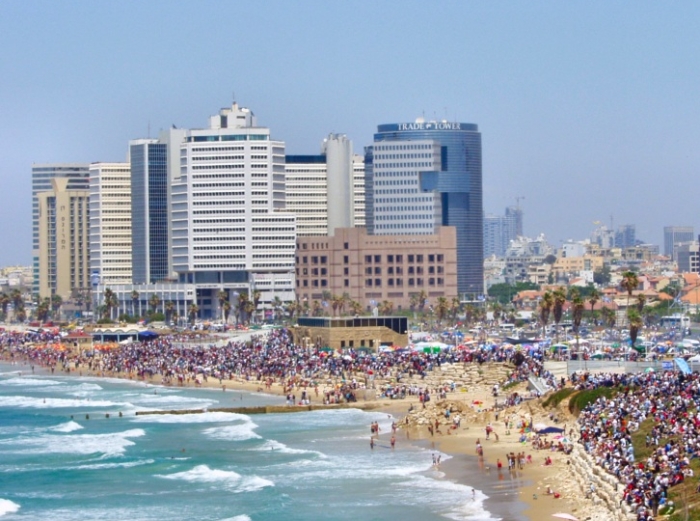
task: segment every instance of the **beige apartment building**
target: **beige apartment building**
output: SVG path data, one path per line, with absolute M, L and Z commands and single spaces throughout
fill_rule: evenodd
M 69 299 L 74 288 L 90 288 L 89 253 L 89 241 L 88 237 L 89 225 L 88 212 L 89 192 L 85 190 L 68 190 L 68 178 L 63 178 L 51 178 L 52 190 L 38 194 L 39 234 L 39 296 L 43 298 L 59 295 L 65 300 Z
M 579 257 L 561 257 L 556 260 L 552 267 L 552 271 L 555 275 L 555 277 L 561 277 L 578 275 L 581 271 L 595 271 L 603 268 L 604 262 L 603 256 L 586 255 Z
M 365 228 L 338 228 L 333 236 L 297 237 L 296 264 L 296 297 L 301 302 L 321 301 L 329 295 L 342 295 L 346 293 L 368 310 L 386 300 L 392 303 L 397 311 L 409 308 L 411 295 L 424 291 L 428 297 L 428 305 L 434 304 L 437 298 L 444 297 L 449 300 L 458 296 L 457 282 L 456 232 L 454 227 L 444 226 L 438 228 L 438 233 L 430 235 L 368 235 Z M 326 313 L 331 314 L 329 302 Z

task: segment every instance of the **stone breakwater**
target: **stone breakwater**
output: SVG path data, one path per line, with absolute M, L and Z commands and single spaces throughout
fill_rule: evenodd
M 588 519 L 592 521 L 635 521 L 637 517 L 629 506 L 622 501 L 623 485 L 612 475 L 608 473 L 601 467 L 597 465 L 593 459 L 580 445 L 576 444 L 572 452 L 569 456 L 569 471 L 573 479 L 569 481 L 569 485 L 561 492 L 568 497 L 575 497 L 586 498 L 589 506 L 592 501 L 593 508 L 583 506 L 582 510 L 587 514 L 581 519 Z M 591 485 L 596 489 L 591 495 Z
M 480 365 L 476 363 L 445 363 L 435 367 L 423 376 L 414 374 L 410 376 L 406 373 L 383 378 L 374 379 L 374 385 L 381 388 L 386 385 L 412 385 L 433 388 L 454 383 L 456 389 L 470 389 L 477 386 L 486 387 L 491 387 L 496 384 L 502 385 L 514 370 L 513 366 L 505 363 L 489 362 Z M 368 388 L 372 383 L 367 381 Z

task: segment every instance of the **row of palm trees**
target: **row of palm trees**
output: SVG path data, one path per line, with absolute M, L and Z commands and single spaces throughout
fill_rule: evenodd
M 2 316 L 6 321 L 8 318 L 8 313 L 9 305 L 12 304 L 14 312 L 14 319 L 24 323 L 27 317 L 24 301 L 24 297 L 22 293 L 19 289 L 13 289 L 9 294 L 2 292 L 0 295 L 0 311 L 2 312 Z M 60 309 L 60 304 L 58 306 Z

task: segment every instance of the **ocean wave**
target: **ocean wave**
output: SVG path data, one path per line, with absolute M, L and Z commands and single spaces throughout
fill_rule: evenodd
M 238 515 L 231 518 L 222 519 L 221 521 L 252 521 L 250 517 L 248 515 L 242 514 L 244 515 Z
M 100 463 L 80 465 L 71 467 L 66 467 L 65 470 L 98 470 L 120 468 L 130 468 L 140 466 L 153 464 L 156 460 L 152 459 L 146 459 L 144 460 L 139 460 L 116 463 L 118 462 L 110 463 Z
M 0 499 L 0 517 L 1 517 L 7 514 L 16 513 L 20 509 L 20 505 L 9 500 L 5 499 Z
M 101 400 L 68 399 L 64 398 L 38 398 L 23 396 L 0 396 L 0 407 L 33 408 L 39 409 L 58 408 L 115 407 L 120 406 L 125 407 L 131 405 L 123 403 Z
M 49 429 L 49 430 L 57 432 L 68 433 L 78 430 L 83 429 L 83 426 L 74 421 L 69 421 L 69 422 L 58 425 Z
M 213 439 L 229 441 L 242 441 L 250 439 L 259 439 L 262 437 L 253 431 L 259 426 L 249 419 L 239 424 L 214 427 L 204 430 L 203 434 Z
M 8 440 L 0 440 L 0 448 L 11 450 L 16 447 L 18 448 L 12 452 L 19 454 L 79 454 L 83 455 L 96 454 L 101 454 L 105 457 L 117 456 L 123 454 L 126 448 L 135 444 L 131 439 L 144 436 L 145 432 L 141 429 L 132 429 L 123 432 L 91 435 L 85 434 L 76 435 L 72 434 L 63 434 L 59 435 L 49 434 L 31 437 L 20 437 Z
M 275 440 L 268 440 L 261 445 L 249 450 L 260 451 L 272 451 L 285 454 L 313 454 L 318 456 L 321 458 L 327 458 L 327 456 L 321 452 L 312 450 L 298 449 L 292 448 L 282 443 Z
M 38 377 L 37 378 L 23 377 L 16 377 L 5 380 L 0 380 L 0 385 L 11 386 L 21 386 L 32 387 L 37 386 L 42 387 L 49 386 L 64 385 L 64 382 L 57 381 Z
M 220 485 L 229 490 L 236 493 L 256 491 L 266 487 L 274 487 L 274 482 L 257 476 L 248 476 L 244 477 L 234 471 L 229 471 L 209 468 L 207 465 L 198 465 L 190 470 L 167 475 L 156 475 L 157 477 L 174 480 L 180 480 L 195 484 L 211 484 Z
M 133 422 L 156 423 L 217 423 L 230 422 L 244 420 L 250 420 L 248 416 L 236 413 L 220 412 L 207 412 L 203 413 L 179 414 L 153 414 L 136 416 L 130 420 Z

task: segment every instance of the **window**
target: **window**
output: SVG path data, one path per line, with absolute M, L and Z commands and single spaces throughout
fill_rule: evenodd
M 320 263 L 322 264 L 326 264 L 327 262 L 327 256 L 321 256 L 320 259 Z
M 366 279 L 365 282 L 365 287 L 372 287 L 372 279 Z
M 394 280 L 393 278 L 389 278 L 388 281 L 388 285 L 390 286 L 394 286 Z
M 392 267 L 388 267 L 387 270 L 387 274 L 392 275 L 394 274 L 394 268 Z
M 349 287 L 349 279 L 344 279 L 344 287 Z
M 415 274 L 415 268 L 413 266 L 409 266 L 408 269 L 408 274 L 411 275 Z
M 403 273 L 403 268 L 399 266 L 400 267 L 396 267 L 396 269 L 395 273 L 398 275 L 402 275 Z
M 413 278 L 409 278 L 408 281 L 408 285 L 410 286 L 414 286 L 415 284 L 415 279 Z
M 343 267 L 343 274 L 346 276 L 350 275 L 349 274 L 349 268 L 345 267 L 344 269 Z
M 403 261 L 403 255 L 396 255 L 396 262 L 398 263 L 402 263 Z
M 424 261 L 423 257 L 424 256 L 420 254 L 416 256 L 416 259 L 418 263 L 422 263 Z
M 370 267 L 366 267 L 365 270 L 365 274 L 368 275 L 372 275 L 372 268 Z
M 430 274 L 434 274 L 435 272 L 435 267 L 433 266 L 429 266 L 428 269 L 428 273 Z
M 381 255 L 375 255 L 374 258 L 374 262 L 376 263 L 380 263 L 381 261 Z
M 432 277 L 428 279 L 428 282 L 429 286 L 434 286 L 435 284 L 435 278 Z
M 375 267 L 374 272 L 375 275 L 381 275 L 381 267 Z
M 306 256 L 303 257 L 303 262 L 304 264 L 308 263 L 308 257 Z
M 387 255 L 387 262 L 392 263 L 394 262 L 394 255 Z
M 371 263 L 372 261 L 372 256 L 370 255 L 365 255 L 365 263 Z
M 421 278 L 417 278 L 416 281 L 417 286 L 423 286 L 424 284 L 424 280 Z
M 429 254 L 428 257 L 428 262 L 433 263 L 435 260 L 435 255 L 433 254 Z
M 381 287 L 382 284 L 380 283 L 382 282 L 381 279 L 377 278 L 376 280 L 375 278 L 375 287 Z
M 414 255 L 408 255 L 408 263 L 414 263 Z
M 344 264 L 348 264 L 349 262 L 349 255 L 348 257 L 347 255 L 343 257 L 343 260 Z
M 344 249 L 347 249 L 345 250 L 349 249 L 349 244 L 350 243 L 346 242 L 344 244 Z
M 402 286 L 403 284 L 403 279 L 399 278 L 397 278 L 396 281 L 396 286 Z
M 437 257 L 437 262 L 444 262 L 444 255 L 442 254 L 438 254 Z

